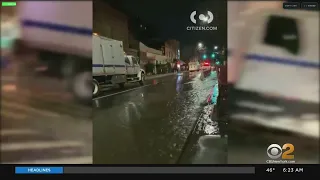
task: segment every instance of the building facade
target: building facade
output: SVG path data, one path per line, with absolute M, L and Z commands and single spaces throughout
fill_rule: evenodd
M 173 62 L 174 59 L 178 59 L 182 58 L 179 56 L 181 55 L 180 52 L 180 42 L 176 40 L 167 40 L 164 45 L 164 48 L 163 48 L 165 56 L 166 56 L 169 62 Z
M 149 63 L 158 64 L 166 64 L 167 62 L 167 57 L 163 55 L 162 51 L 160 50 L 155 49 L 151 48 L 140 42 L 140 48 L 139 46 L 140 52 L 140 56 L 141 62 L 143 62 L 145 64 L 149 62 Z
M 129 48 L 134 49 L 140 50 L 139 49 L 139 41 L 135 38 L 131 32 L 129 32 L 129 41 L 128 39 L 129 44 Z
M 128 26 L 128 19 L 126 15 L 112 7 L 103 1 L 97 0 L 98 1 L 93 1 L 93 29 L 94 33 L 113 39 L 118 40 L 123 42 L 124 52 L 125 50 L 126 54 L 138 56 L 138 49 L 139 45 L 138 44 L 135 40 L 133 36 L 129 33 Z

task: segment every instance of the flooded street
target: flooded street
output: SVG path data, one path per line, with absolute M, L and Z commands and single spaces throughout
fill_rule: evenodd
M 94 144 L 93 142 L 94 163 L 101 164 L 160 164 L 177 163 L 185 148 L 188 136 L 193 133 L 193 130 L 204 109 L 207 96 L 216 82 L 215 77 L 210 75 L 210 73 L 206 73 L 204 77 L 201 77 L 201 73 L 196 72 L 194 73 L 185 73 L 182 75 L 174 75 L 153 80 L 148 81 L 145 86 L 134 90 L 116 94 L 105 95 L 93 101 L 95 107 L 93 110 L 93 130 Z
M 205 103 L 216 80 L 216 73 L 207 72 L 202 77 L 200 72 L 177 74 L 147 80 L 143 87 L 136 84 L 129 84 L 123 89 L 115 88 L 107 91 L 99 97 L 92 101 L 93 107 L 81 105 L 73 101 L 72 96 L 63 90 L 61 81 L 48 79 L 40 76 L 35 76 L 6 74 L 2 72 L 1 112 L 1 163 L 18 164 L 171 164 L 222 164 L 226 163 L 235 164 L 258 164 L 265 163 L 269 159 L 266 152 L 269 145 L 275 143 L 281 145 L 287 143 L 294 144 L 295 163 L 308 164 L 319 163 L 319 123 L 318 116 L 311 116 L 318 112 L 317 105 L 305 102 L 289 100 L 285 101 L 273 100 L 269 97 L 263 97 L 247 92 L 237 92 L 237 109 L 230 108 L 231 120 L 227 126 L 228 138 L 220 138 L 221 121 L 211 117 L 212 106 Z M 291 117 L 300 117 L 295 119 Z

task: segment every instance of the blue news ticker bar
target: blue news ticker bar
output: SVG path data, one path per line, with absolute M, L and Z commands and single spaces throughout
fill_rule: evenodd
M 63 167 L 15 167 L 15 174 L 63 174 L 64 172 L 64 171 Z
M 90 166 L 86 167 L 47 167 L 43 166 L 41 167 L 15 167 L 15 173 L 18 174 L 137 174 L 144 173 L 151 174 L 149 173 L 172 174 L 186 173 L 188 174 L 192 173 L 201 174 L 226 174 L 224 173 L 231 174 L 255 174 L 255 167 L 94 167 Z

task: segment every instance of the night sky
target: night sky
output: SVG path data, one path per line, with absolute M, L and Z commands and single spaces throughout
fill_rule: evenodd
M 159 1 L 151 0 L 105 0 L 106 2 L 127 14 L 131 18 L 138 18 L 151 29 L 153 36 L 152 38 L 157 38 L 164 40 L 172 38 L 180 41 L 182 57 L 183 56 L 187 57 L 199 41 L 203 42 L 206 46 L 220 45 L 226 45 L 226 39 L 227 41 L 226 32 L 227 21 L 226 12 L 226 1 L 200 0 L 163 0 Z M 190 20 L 190 15 L 195 9 L 198 15 L 207 11 L 211 11 L 214 15 L 214 19 L 210 26 L 218 26 L 218 31 L 187 31 L 185 27 L 194 25 Z

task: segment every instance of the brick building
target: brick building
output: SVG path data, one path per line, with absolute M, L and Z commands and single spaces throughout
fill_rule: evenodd
M 176 40 L 168 40 L 165 42 L 164 49 L 164 53 L 167 58 L 169 62 L 173 62 L 174 59 L 180 59 L 180 42 Z
M 137 56 L 138 54 L 139 42 L 137 42 L 129 32 L 128 27 L 128 19 L 126 15 L 112 7 L 103 1 L 97 0 L 98 1 L 93 1 L 93 31 L 98 34 L 107 37 L 117 40 L 119 40 L 123 42 L 124 51 L 128 54 Z
M 129 45 L 129 49 L 131 49 L 131 51 L 136 50 L 138 51 L 135 53 L 138 53 L 139 49 L 139 44 L 140 42 L 136 39 L 135 38 L 132 33 L 129 32 L 129 37 L 128 35 L 129 40 L 128 38 Z

